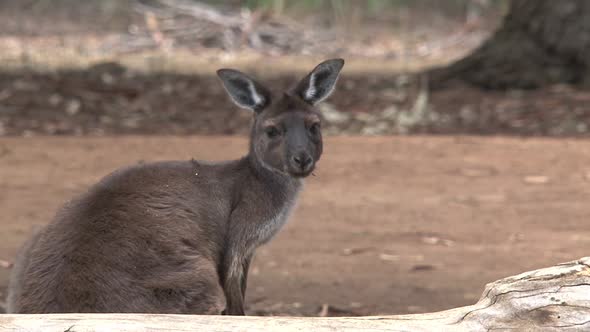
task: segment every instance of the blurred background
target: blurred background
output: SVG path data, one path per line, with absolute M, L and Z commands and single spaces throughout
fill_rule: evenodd
M 590 176 L 590 126 L 590 2 L 579 0 L 410 0 L 233 0 L 221 1 L 169 0 L 0 0 L 0 212 L 0 298 L 4 295 L 14 255 L 33 227 L 47 223 L 61 204 L 116 168 L 145 160 L 196 158 L 220 160 L 239 157 L 246 150 L 251 114 L 232 106 L 214 72 L 221 67 L 238 68 L 278 91 L 290 87 L 318 63 L 333 56 L 347 59 L 334 96 L 319 106 L 325 117 L 326 152 L 316 176 L 310 180 L 292 221 L 271 244 L 260 249 L 252 268 L 247 302 L 249 315 L 343 316 L 427 312 L 470 304 L 478 300 L 485 283 L 515 273 L 578 258 L 590 243 L 586 219 Z
M 333 120 L 326 129 L 331 133 L 378 134 L 421 132 L 520 132 L 528 129 L 500 128 L 505 122 L 478 128 L 474 106 L 459 107 L 455 101 L 435 101 L 436 108 L 427 109 L 428 100 L 415 105 L 421 85 L 411 73 L 434 66 L 443 65 L 468 53 L 480 44 L 499 23 L 507 7 L 507 1 L 396 1 L 384 0 L 362 1 L 327 0 L 307 1 L 157 1 L 113 0 L 74 1 L 61 0 L 0 1 L 0 62 L 5 69 L 17 72 L 18 77 L 4 76 L 2 101 L 12 106 L 0 115 L 1 135 L 210 134 L 247 133 L 249 115 L 236 116 L 212 74 L 220 66 L 238 67 L 280 86 L 291 84 L 297 75 L 310 70 L 317 62 L 328 57 L 343 57 L 347 59 L 346 76 L 331 103 L 324 105 Z M 473 102 L 478 102 L 479 96 L 472 96 Z

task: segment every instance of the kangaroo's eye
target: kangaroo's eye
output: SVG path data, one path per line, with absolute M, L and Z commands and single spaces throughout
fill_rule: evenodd
M 280 132 L 278 128 L 273 126 L 270 126 L 265 128 L 266 135 L 270 138 L 274 138 L 279 136 L 280 134 Z
M 310 133 L 314 134 L 315 135 L 319 134 L 320 130 L 320 123 L 313 123 L 315 124 L 311 125 L 309 129 Z

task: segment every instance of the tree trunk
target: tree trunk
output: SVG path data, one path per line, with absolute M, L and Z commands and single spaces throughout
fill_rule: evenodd
M 433 83 L 438 84 L 454 79 L 462 80 L 481 87 L 495 89 L 520 88 L 534 88 L 557 83 L 588 84 L 590 79 L 590 0 L 512 0 L 509 11 L 502 25 L 491 38 L 467 57 L 445 68 L 436 69 L 430 72 Z
M 204 331 L 353 331 L 493 331 L 590 331 L 590 256 L 579 260 L 506 278 L 489 284 L 477 304 L 436 313 L 394 316 L 331 318 L 210 316 L 173 315 L 101 314 L 4 315 L 0 315 L 0 327 L 2 331 L 74 331 L 78 332 L 91 331 L 158 331 L 163 330 L 173 332 Z

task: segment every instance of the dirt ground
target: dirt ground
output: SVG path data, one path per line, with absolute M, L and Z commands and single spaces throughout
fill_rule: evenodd
M 327 139 L 325 153 L 315 177 L 310 177 L 291 221 L 270 244 L 259 249 L 252 267 L 247 299 L 248 313 L 255 315 L 318 315 L 322 304 L 331 305 L 330 315 L 387 314 L 426 312 L 470 304 L 478 299 L 486 283 L 506 276 L 586 256 L 590 242 L 589 206 L 590 182 L 590 142 L 570 139 L 527 139 L 452 137 L 335 137 Z M 246 149 L 246 140 L 240 137 L 122 137 L 44 137 L 0 139 L 0 259 L 10 261 L 34 225 L 47 223 L 61 204 L 116 168 L 143 160 L 198 158 L 216 160 L 239 157 Z M 3 292 L 8 280 L 9 269 L 0 267 L 0 285 Z

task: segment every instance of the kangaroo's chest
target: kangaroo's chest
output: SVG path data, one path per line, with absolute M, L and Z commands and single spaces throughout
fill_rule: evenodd
M 246 241 L 245 246 L 248 250 L 252 250 L 261 245 L 266 243 L 274 237 L 287 222 L 295 205 L 300 189 L 300 184 L 296 183 L 283 192 L 275 192 L 274 196 L 269 193 L 260 194 L 257 198 L 258 204 L 252 204 L 246 205 L 249 213 L 247 213 L 249 221 L 244 220 L 248 226 L 243 229 L 242 238 Z
M 287 202 L 284 206 L 270 214 L 259 223 L 260 229 L 258 236 L 258 243 L 263 244 L 267 242 L 278 233 L 281 228 L 285 225 L 289 218 L 294 204 L 294 199 L 293 201 Z

